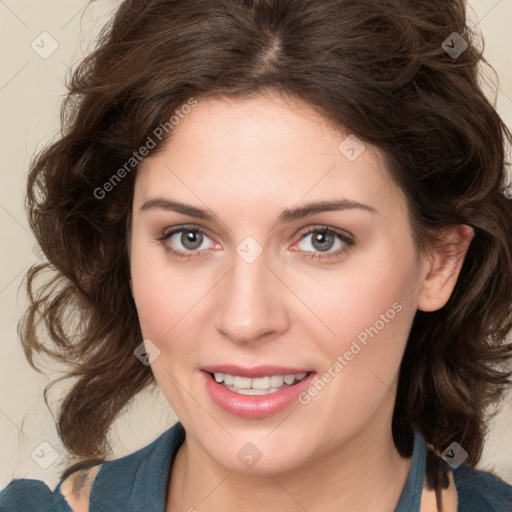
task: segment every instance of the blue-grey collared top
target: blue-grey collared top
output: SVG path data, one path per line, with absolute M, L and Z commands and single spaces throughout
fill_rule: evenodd
M 152 442 L 143 448 L 124 457 L 103 463 L 94 480 L 90 495 L 89 512 L 165 512 L 166 490 L 169 472 L 174 457 L 185 438 L 185 431 L 182 424 L 178 422 Z M 458 512 L 512 512 L 512 487 L 493 474 L 477 470 L 470 466 L 461 465 L 453 471 L 459 501 Z M 53 492 L 41 481 L 30 479 L 21 479 L 12 481 L 0 494 L 0 512 L 73 512 L 60 492 L 62 479 Z M 411 465 L 407 481 L 396 508 L 394 512 L 419 512 L 426 468 L 426 447 L 424 438 L 418 431 L 415 435 Z M 193 502 L 189 508 L 195 508 Z M 196 508 L 201 504 L 195 504 Z

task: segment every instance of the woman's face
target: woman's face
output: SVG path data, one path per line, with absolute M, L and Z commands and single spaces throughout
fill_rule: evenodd
M 159 387 L 187 431 L 187 438 L 207 457 L 235 471 L 276 472 L 297 468 L 368 433 L 389 431 L 399 366 L 417 304 L 426 264 L 416 256 L 405 199 L 386 173 L 381 155 L 371 145 L 362 150 L 352 135 L 334 129 L 304 104 L 297 104 L 277 95 L 247 99 L 213 99 L 201 101 L 173 127 L 172 138 L 162 152 L 144 162 L 136 179 L 131 240 L 131 283 L 142 331 L 150 353 L 156 345 L 160 353 L 151 365 Z M 318 202 L 340 202 L 331 210 L 305 207 Z M 286 375 L 302 377 L 307 376 L 291 387 L 282 379 Z M 227 382 L 216 383 L 212 373 L 228 374 Z

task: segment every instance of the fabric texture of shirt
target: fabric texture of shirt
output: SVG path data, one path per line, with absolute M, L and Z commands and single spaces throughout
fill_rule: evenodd
M 181 423 L 177 422 L 151 443 L 139 450 L 124 457 L 103 463 L 93 483 L 90 495 L 89 512 L 165 512 L 167 480 L 172 462 L 185 437 L 185 431 Z M 477 470 L 469 466 L 461 466 L 453 471 L 458 497 L 458 512 L 512 512 L 512 487 L 493 474 Z M 62 479 L 53 492 L 42 481 L 30 479 L 12 480 L 0 494 L 0 512 L 73 512 L 60 492 Z M 394 512 L 419 512 L 426 468 L 426 449 L 424 437 L 416 431 L 410 471 L 406 483 Z M 191 509 L 200 505 L 191 503 Z

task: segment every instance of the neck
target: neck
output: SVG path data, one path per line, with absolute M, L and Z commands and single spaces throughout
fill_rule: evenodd
M 177 454 L 172 468 L 167 507 L 167 512 L 207 509 L 212 512 L 241 509 L 247 511 L 272 510 L 276 512 L 305 511 L 311 512 L 324 511 L 327 504 L 329 509 L 349 512 L 394 511 L 408 476 L 411 460 L 400 457 L 393 443 L 391 427 L 383 428 L 383 423 L 373 422 L 342 445 L 321 456 L 287 472 L 259 474 L 238 473 L 219 465 L 193 440 L 187 437 Z

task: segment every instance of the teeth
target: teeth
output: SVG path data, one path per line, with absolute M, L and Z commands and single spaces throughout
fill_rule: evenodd
M 280 388 L 272 388 L 264 390 L 252 389 L 253 388 L 247 389 L 239 389 L 232 386 L 226 386 L 228 387 L 226 388 L 239 394 L 246 395 L 265 395 L 270 394 L 276 392 L 280 390 Z
M 265 377 L 261 378 L 256 378 L 252 379 L 251 388 L 257 390 L 263 390 L 268 389 L 271 387 L 270 382 L 270 377 Z M 278 386 L 271 386 L 274 387 L 280 387 Z
M 275 375 L 270 377 L 270 386 L 273 387 L 281 387 L 284 383 L 284 377 L 279 375 Z
M 251 378 L 244 377 L 234 376 L 234 379 L 233 386 L 239 389 L 247 389 L 251 388 L 252 380 Z
M 293 383 L 295 380 L 295 375 L 288 375 L 284 376 L 284 382 L 289 385 L 293 384 Z
M 215 373 L 214 376 L 216 382 L 235 388 L 238 393 L 249 395 L 266 394 L 261 391 L 266 391 L 275 392 L 285 384 L 289 386 L 305 378 L 307 373 L 280 375 L 276 375 L 254 378 L 244 377 L 221 373 Z

